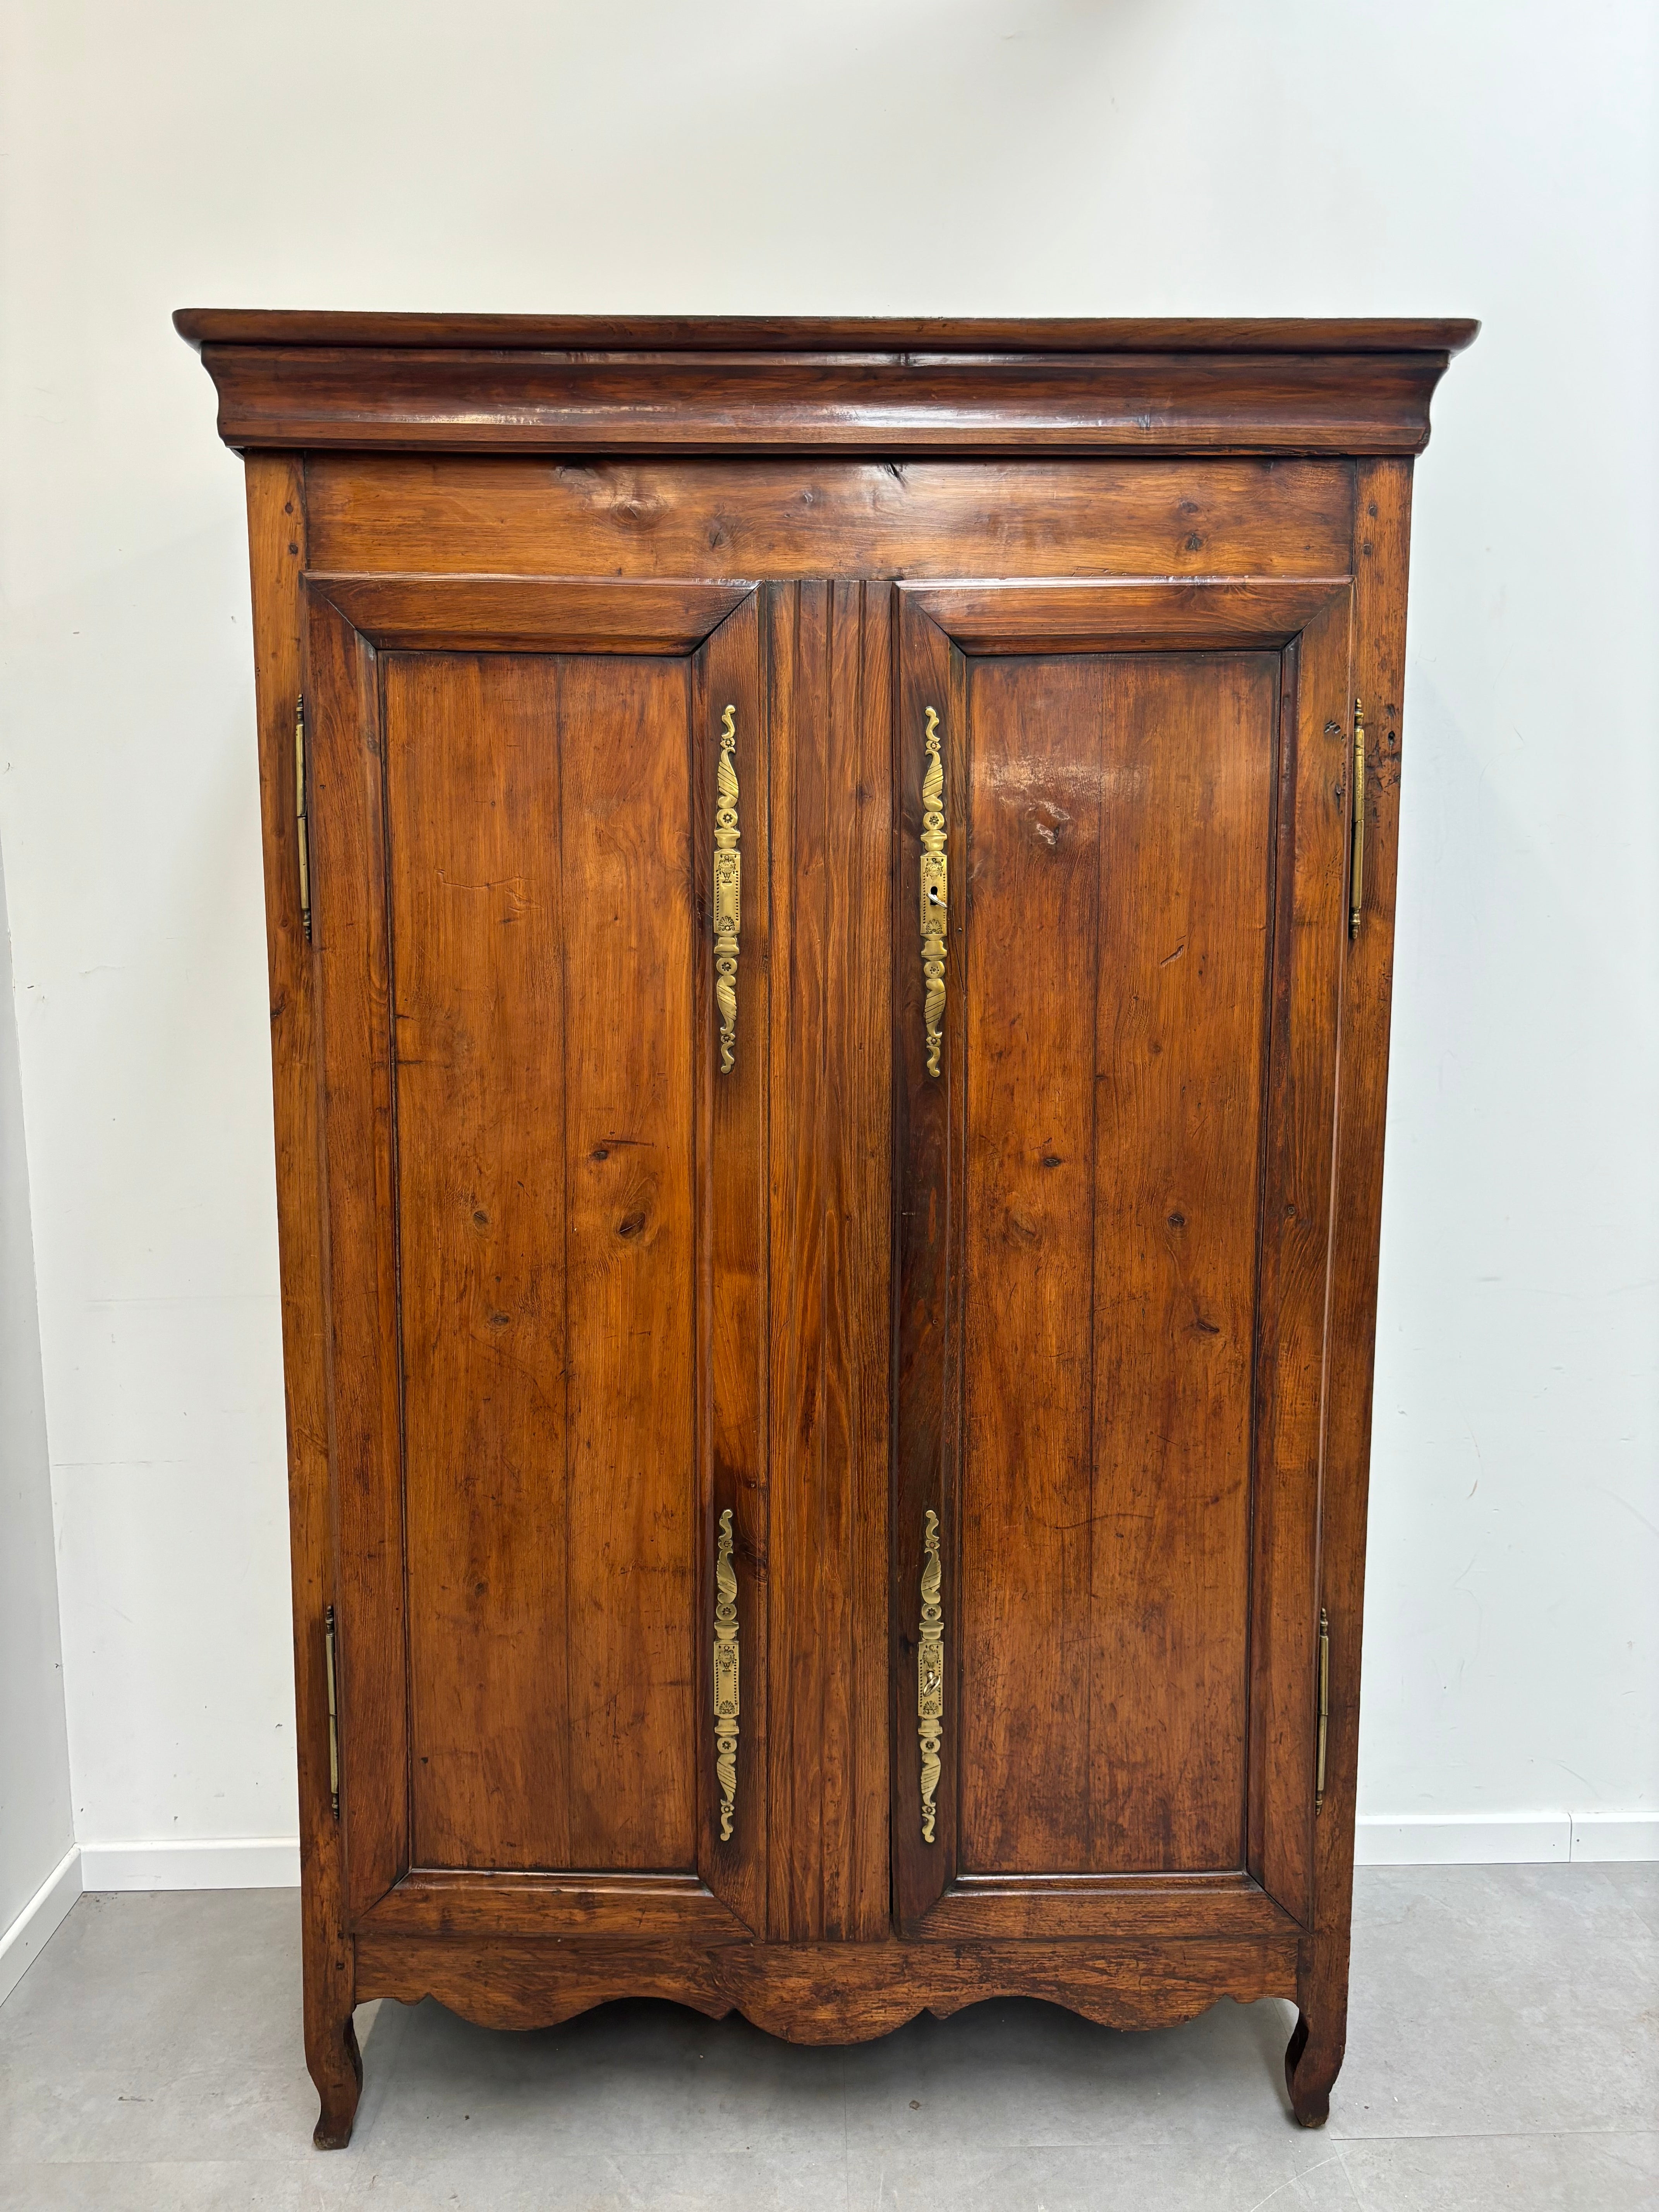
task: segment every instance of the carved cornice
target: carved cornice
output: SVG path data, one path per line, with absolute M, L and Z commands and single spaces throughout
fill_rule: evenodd
M 1431 395 L 1450 356 L 1479 327 L 1468 321 L 860 321 L 371 315 L 188 311 L 173 318 L 179 332 L 198 349 L 218 389 L 220 434 L 235 448 L 486 451 L 519 453 L 1211 453 L 1413 454 L 1427 442 Z

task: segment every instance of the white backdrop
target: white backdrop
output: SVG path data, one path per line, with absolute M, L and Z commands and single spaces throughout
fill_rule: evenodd
M 0 823 L 12 926 L 76 1830 L 106 1880 L 158 1878 L 138 1844 L 290 1836 L 295 1825 L 276 1257 L 241 469 L 215 438 L 210 383 L 167 321 L 178 304 L 621 311 L 1480 314 L 1486 331 L 1447 376 L 1418 485 L 1361 1800 L 1370 1816 L 1493 1818 L 1494 1848 L 1565 1852 L 1567 1817 L 1659 1807 L 1659 1497 L 1656 1482 L 1656 735 L 1654 12 L 1647 3 L 1168 0 L 479 0 L 466 9 L 391 0 L 58 1 L 13 9 L 4 35 L 4 702 Z

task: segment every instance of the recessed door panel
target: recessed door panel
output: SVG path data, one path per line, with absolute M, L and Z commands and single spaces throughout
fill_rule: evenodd
M 694 1650 L 697 1608 L 692 1196 L 692 970 L 695 931 L 685 863 L 690 837 L 686 665 L 661 659 L 392 654 L 383 669 L 392 936 L 415 1863 L 430 1867 L 690 1869 L 696 1863 Z
M 658 1931 L 758 1917 L 764 1869 L 764 1358 L 750 1311 L 764 1234 L 765 846 L 756 607 L 741 590 L 404 579 L 319 579 L 311 628 L 314 916 L 322 988 L 335 1389 L 342 1796 L 354 1913 L 376 1927 Z M 711 883 L 717 831 L 734 852 L 749 832 L 749 879 L 722 895 L 718 990 Z M 726 1655 L 719 1729 L 713 1679 L 717 1641 Z
M 963 1437 L 960 1480 L 961 1867 L 963 1873 L 1195 1871 L 1241 1867 L 1244 1846 L 1251 1335 L 1263 1080 L 1277 655 L 1170 655 L 983 660 L 967 684 L 969 921 L 961 1015 L 967 1031 Z
M 896 949 L 900 1173 L 894 1547 L 896 1919 L 909 1934 L 1092 1936 L 1265 1931 L 1302 1918 L 1314 1808 L 1317 1546 L 1337 994 L 1345 934 L 1346 591 L 1340 584 L 1196 586 L 1115 579 L 904 586 L 896 752 L 901 861 Z M 921 902 L 930 842 L 943 841 L 947 886 L 942 942 Z

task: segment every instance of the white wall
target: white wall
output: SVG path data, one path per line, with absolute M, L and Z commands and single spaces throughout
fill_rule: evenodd
M 63 1680 L 52 1513 L 16 1029 L 14 1017 L 3 869 L 0 866 L 0 2000 L 6 1995 L 78 1891 Z
M 1557 1813 L 1659 1806 L 1659 1496 L 1656 1496 L 1656 742 L 1654 12 L 1647 3 L 1156 0 L 833 0 L 420 4 L 57 0 L 13 13 L 4 38 L 7 732 L 0 831 L 10 877 L 77 1819 L 88 1840 L 282 1836 L 294 1826 L 275 1249 L 240 468 L 214 439 L 210 386 L 167 321 L 179 303 L 520 309 L 1480 314 L 1486 333 L 1448 376 L 1419 477 L 1392 1145 L 1387 1208 L 1362 1802 L 1374 1814 Z

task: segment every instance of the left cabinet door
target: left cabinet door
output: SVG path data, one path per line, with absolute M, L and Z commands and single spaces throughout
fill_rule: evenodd
M 736 1933 L 761 1925 L 764 1867 L 764 1116 L 766 805 L 756 600 L 748 586 L 564 578 L 308 576 L 305 683 L 313 943 L 319 989 L 342 1786 L 349 1917 L 357 1928 L 478 1933 Z M 716 845 L 742 859 L 739 926 L 714 939 Z

